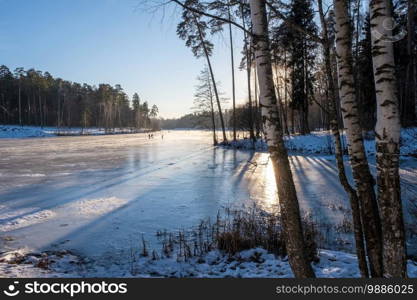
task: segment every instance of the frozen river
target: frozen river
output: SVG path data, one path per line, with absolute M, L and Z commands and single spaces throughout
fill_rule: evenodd
M 139 247 L 142 234 L 150 241 L 154 240 L 156 230 L 174 230 L 197 225 L 200 219 L 215 216 L 222 207 L 234 205 L 249 205 L 254 202 L 268 210 L 275 209 L 277 202 L 273 172 L 268 160 L 268 154 L 222 149 L 211 146 L 211 136 L 210 132 L 188 131 L 164 131 L 164 139 L 159 133 L 150 141 L 145 134 L 26 139 L 0 140 L 0 251 L 25 247 L 35 250 L 65 249 L 74 251 L 88 257 L 103 258 L 115 257 L 127 252 L 133 247 Z M 341 224 L 349 213 L 349 205 L 339 183 L 333 158 L 329 156 L 290 156 L 301 207 L 323 223 L 332 225 Z M 407 186 L 417 183 L 408 162 L 401 172 Z

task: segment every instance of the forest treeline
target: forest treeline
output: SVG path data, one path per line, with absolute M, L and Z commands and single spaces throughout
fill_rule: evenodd
M 142 102 L 138 94 L 134 94 L 131 101 L 120 85 L 99 84 L 98 87 L 64 80 L 60 78 L 54 78 L 50 73 L 38 71 L 34 69 L 25 70 L 21 67 L 11 71 L 3 64 L 0 68 L 0 123 L 38 126 L 79 127 L 85 128 L 92 127 L 98 127 L 108 129 L 127 127 L 139 129 L 157 127 L 158 123 L 152 121 L 158 116 L 158 107 L 154 104 L 151 108 L 147 101 Z
M 316 129 L 330 130 L 329 105 L 329 86 L 326 76 L 325 63 L 321 49 L 322 41 L 307 36 L 319 36 L 321 27 L 314 11 L 314 1 L 290 1 L 286 3 L 279 1 L 269 1 L 275 3 L 281 14 L 289 21 L 302 28 L 303 33 L 298 33 L 275 18 L 271 18 L 271 51 L 273 66 L 273 74 L 281 115 L 281 120 L 285 133 L 295 133 L 306 134 Z M 360 124 L 364 130 L 373 130 L 376 123 L 376 97 L 373 72 L 370 17 L 361 1 L 349 1 L 349 12 L 351 19 L 352 64 Z M 393 43 L 399 102 L 400 120 L 403 127 L 416 125 L 415 78 L 415 51 L 410 50 L 410 35 L 406 34 L 409 26 L 407 1 L 397 0 L 393 4 L 393 16 L 395 23 L 394 35 L 397 40 Z M 246 104 L 235 108 L 235 121 L 227 119 L 224 124 L 231 130 L 234 123 L 237 130 L 255 130 L 261 128 L 257 76 L 254 64 L 253 51 L 249 51 L 244 40 L 243 54 L 240 69 L 247 69 L 249 81 Z M 167 128 L 201 128 L 214 127 L 206 121 L 210 118 L 211 107 L 210 100 L 214 102 L 213 109 L 216 116 L 214 126 L 221 130 L 220 113 L 216 104 L 216 94 L 209 70 L 206 66 L 202 72 L 203 76 L 198 77 L 200 93 L 196 100 L 201 108 L 192 113 L 177 119 L 166 120 L 164 123 Z M 211 50 L 214 46 L 208 38 L 203 38 L 204 43 L 200 41 L 197 30 L 216 32 L 223 30 L 221 21 L 201 21 L 197 28 L 192 29 L 189 12 L 183 13 L 183 20 L 178 27 L 179 37 L 184 38 L 198 58 L 203 56 L 204 45 Z M 329 11 L 326 16 L 329 38 L 334 39 L 335 28 L 333 11 Z M 246 8 L 230 1 L 236 11 L 232 19 L 240 18 L 242 23 L 247 22 L 248 16 L 242 17 Z M 337 85 L 336 56 L 335 49 L 331 49 L 331 62 L 334 73 L 335 85 Z M 227 8 L 222 8 L 218 1 L 213 1 L 210 6 L 222 12 L 219 16 L 228 17 Z M 205 88 L 212 89 L 205 95 L 206 105 L 202 105 L 201 84 L 202 80 Z M 343 126 L 339 100 L 336 104 L 339 126 Z M 223 114 L 230 114 L 230 110 L 223 110 Z M 184 31 L 187 25 L 188 35 Z M 192 2 L 187 1 L 187 6 Z
M 160 5 L 174 4 L 181 9 L 181 18 L 176 32 L 197 59 L 202 59 L 206 65 L 198 78 L 195 99 L 199 111 L 182 119 L 187 122 L 204 115 L 213 129 L 213 143 L 218 144 L 216 130 L 223 133 L 222 143 L 229 144 L 225 131 L 227 127 L 232 128 L 235 141 L 237 128 L 243 124 L 248 128 L 250 138 L 254 141 L 262 136 L 268 145 L 270 160 L 274 169 L 288 258 L 294 275 L 299 278 L 316 277 L 308 257 L 297 194 L 294 184 L 287 150 L 284 143 L 284 135 L 292 133 L 307 134 L 314 128 L 328 129 L 333 137 L 338 179 L 350 200 L 356 250 L 360 272 L 363 277 L 407 277 L 407 255 L 399 170 L 400 127 L 416 125 L 417 96 L 416 71 L 416 0 L 211 0 L 171 0 Z M 229 68 L 232 81 L 232 115 L 223 109 L 212 58 L 215 45 L 212 38 L 220 32 L 226 33 L 230 49 L 230 63 Z M 242 107 L 236 106 L 235 83 L 236 54 L 234 50 L 235 39 L 233 27 L 243 33 L 240 67 L 247 75 L 247 103 Z M 376 147 L 376 177 L 372 174 L 364 146 L 364 134 L 366 130 L 374 130 Z M 348 180 L 342 143 L 342 133 L 347 137 L 348 157 L 354 180 L 353 184 Z

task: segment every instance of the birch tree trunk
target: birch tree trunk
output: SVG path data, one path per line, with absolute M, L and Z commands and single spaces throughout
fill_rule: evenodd
M 376 277 L 382 277 L 382 257 L 381 222 L 379 216 L 378 207 L 374 190 L 374 179 L 371 174 L 364 148 L 362 132 L 359 120 L 358 105 L 357 105 L 352 63 L 351 32 L 351 24 L 348 12 L 348 5 L 347 0 L 334 0 L 334 6 L 336 21 L 336 45 L 339 91 L 341 102 L 341 108 L 348 144 L 348 148 L 353 175 L 356 185 L 359 199 L 362 209 L 362 217 L 363 221 L 367 252 L 369 259 L 371 276 Z
M 323 33 L 323 48 L 327 81 L 328 81 L 329 95 L 329 112 L 330 126 L 334 141 L 336 162 L 337 162 L 339 180 L 345 191 L 348 195 L 350 200 L 354 230 L 355 244 L 359 267 L 362 277 L 369 277 L 369 272 L 367 264 L 363 235 L 363 226 L 361 217 L 359 201 L 356 190 L 350 185 L 346 175 L 343 158 L 343 153 L 337 115 L 336 105 L 336 99 L 333 75 L 331 63 L 330 47 L 331 47 L 330 41 L 328 35 L 328 30 L 323 11 L 322 0 L 318 0 L 319 15 Z
M 405 238 L 402 207 L 400 189 L 399 166 L 400 117 L 399 115 L 395 69 L 392 33 L 393 21 L 391 13 L 392 7 L 389 0 L 370 0 L 370 17 L 373 67 L 375 80 L 377 107 L 377 122 L 375 130 L 376 139 L 378 199 L 382 221 L 383 247 L 383 265 L 384 277 L 403 277 L 407 276 L 406 267 L 406 259 Z
M 283 137 L 277 104 L 277 100 L 274 87 L 270 48 L 269 44 L 266 8 L 265 0 L 250 0 L 251 17 L 253 26 L 255 56 L 257 72 L 259 81 L 260 97 L 260 104 L 262 112 L 262 118 L 264 125 L 265 137 L 268 145 L 272 163 L 275 173 L 275 178 L 277 186 L 284 232 L 286 239 L 286 246 L 291 267 L 295 277 L 302 278 L 315 277 L 314 272 L 307 258 L 305 251 L 305 246 L 301 222 L 299 206 L 286 149 L 283 141 Z

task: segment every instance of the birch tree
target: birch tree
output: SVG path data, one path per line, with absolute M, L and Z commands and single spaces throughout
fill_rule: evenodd
M 338 76 L 339 92 L 341 103 L 341 108 L 348 144 L 348 148 L 353 175 L 357 189 L 358 195 L 362 210 L 362 217 L 364 225 L 364 231 L 366 242 L 366 249 L 368 254 L 370 267 L 370 272 L 373 277 L 382 277 L 382 249 L 381 222 L 379 216 L 378 207 L 374 190 L 374 179 L 371 175 L 364 147 L 363 141 L 362 130 L 360 124 L 353 73 L 351 39 L 351 24 L 348 12 L 348 4 L 347 0 L 334 0 L 334 9 L 336 21 L 335 27 L 336 33 L 336 45 Z
M 299 205 L 289 163 L 287 151 L 284 145 L 281 124 L 277 104 L 277 98 L 275 93 L 268 33 L 268 26 L 265 0 L 250 0 L 251 17 L 253 29 L 255 56 L 256 65 L 259 83 L 260 100 L 265 136 L 268 145 L 275 176 L 277 186 L 287 250 L 290 264 L 295 276 L 300 278 L 315 277 L 314 272 L 306 256 L 302 225 L 301 224 Z
M 375 131 L 376 141 L 378 200 L 382 222 L 383 248 L 383 269 L 385 277 L 406 277 L 406 264 L 405 237 L 400 188 L 399 165 L 400 120 L 396 87 L 395 67 L 393 45 L 393 30 L 392 8 L 390 0 L 370 0 L 370 13 L 373 67 L 374 72 L 377 106 L 377 121 Z
M 365 248 L 363 238 L 363 229 L 359 201 L 356 190 L 351 186 L 347 178 L 344 165 L 342 143 L 338 123 L 336 105 L 336 88 L 335 90 L 331 61 L 331 42 L 329 38 L 328 28 L 323 10 L 323 5 L 322 0 L 318 0 L 318 6 L 321 25 L 322 29 L 323 49 L 323 53 L 325 64 L 325 68 L 327 79 L 329 92 L 329 108 L 330 128 L 333 136 L 335 149 L 335 155 L 338 171 L 339 180 L 349 198 L 351 206 L 356 250 L 360 272 L 363 277 L 368 277 L 369 273 L 366 259 Z

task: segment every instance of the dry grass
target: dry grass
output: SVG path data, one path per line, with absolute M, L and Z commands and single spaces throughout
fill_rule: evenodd
M 264 248 L 269 252 L 279 256 L 286 256 L 285 240 L 283 235 L 280 217 L 278 214 L 267 213 L 256 207 L 251 207 L 253 208 L 240 210 L 226 209 L 219 213 L 214 221 L 209 219 L 200 221 L 199 225 L 189 230 L 181 230 L 175 233 L 164 231 L 157 232 L 157 235 L 162 244 L 162 248 L 159 255 L 154 250 L 151 256 L 155 259 L 162 257 L 176 257 L 178 261 L 186 261 L 192 257 L 200 257 L 212 250 L 219 250 L 231 256 L 241 251 L 258 247 Z M 303 221 L 304 232 L 306 244 L 306 253 L 311 261 L 317 261 L 317 245 L 316 241 L 317 233 L 316 226 L 307 216 Z M 148 250 L 142 250 L 142 254 L 149 255 Z M 146 248 L 146 243 L 142 240 L 143 248 Z

